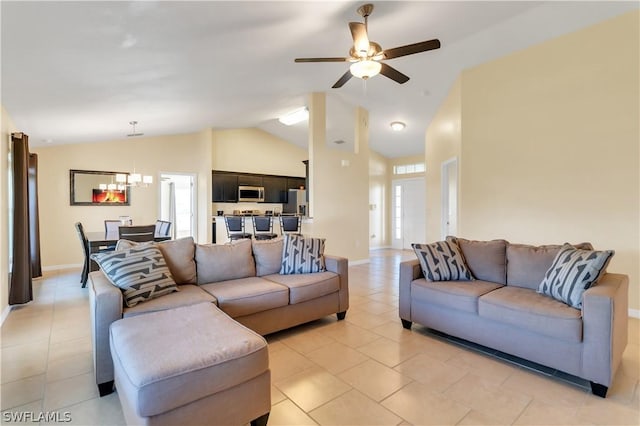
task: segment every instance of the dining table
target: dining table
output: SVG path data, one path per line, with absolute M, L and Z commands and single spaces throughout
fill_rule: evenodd
M 104 231 L 86 232 L 86 236 L 89 244 L 89 255 L 96 253 L 114 250 L 118 239 L 106 234 L 108 232 Z M 171 236 L 155 236 L 153 241 L 159 242 L 171 239 Z M 99 270 L 99 266 L 95 261 L 91 260 L 90 263 L 90 271 L 94 271 Z

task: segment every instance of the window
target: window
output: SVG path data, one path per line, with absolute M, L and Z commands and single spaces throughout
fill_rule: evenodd
M 396 166 L 393 167 L 393 174 L 396 175 L 409 174 L 420 173 L 424 173 L 426 169 L 425 168 L 425 163 L 417 163 L 413 164 L 409 164 Z
M 402 222 L 401 218 L 402 214 L 402 185 L 395 185 L 395 210 L 394 215 L 395 219 L 394 228 L 395 239 L 402 239 Z

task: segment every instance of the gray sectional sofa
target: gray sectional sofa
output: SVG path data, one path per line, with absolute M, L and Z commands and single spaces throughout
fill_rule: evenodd
M 482 345 L 589 380 L 594 394 L 604 397 L 612 381 L 627 343 L 628 305 L 628 275 L 604 273 L 597 282 L 583 293 L 581 310 L 536 291 L 562 246 L 534 246 L 510 243 L 504 240 L 484 241 L 471 241 L 459 238 L 455 240 L 475 280 L 469 281 L 430 281 L 425 278 L 419 260 L 406 261 L 400 264 L 399 291 L 399 315 L 405 328 L 410 329 L 413 322 Z M 586 242 L 582 247 L 588 249 L 592 246 Z
M 324 255 L 326 271 L 322 272 L 283 275 L 279 274 L 282 259 L 283 239 L 260 241 L 243 240 L 232 244 L 218 245 L 196 245 L 191 237 L 157 244 L 180 290 L 128 307 L 124 304 L 122 291 L 111 283 L 101 270 L 90 274 L 89 295 L 94 364 L 96 380 L 101 397 L 113 391 L 114 369 L 109 343 L 109 326 L 118 319 L 202 303 L 212 303 L 236 321 L 262 335 L 271 333 L 336 313 L 339 320 L 343 319 L 349 306 L 348 283 L 348 262 L 346 258 Z

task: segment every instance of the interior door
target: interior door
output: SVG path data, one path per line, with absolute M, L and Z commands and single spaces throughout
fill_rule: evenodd
M 172 222 L 171 234 L 175 238 L 179 238 L 191 236 L 197 240 L 196 195 L 196 174 L 183 174 L 161 173 L 160 198 L 160 219 Z
M 393 247 L 399 249 L 411 249 L 411 243 L 424 243 L 426 236 L 426 206 L 425 199 L 426 191 L 424 178 L 396 180 L 393 183 L 393 198 L 392 207 L 393 211 L 392 242 Z
M 441 221 L 442 239 L 449 235 L 457 235 L 458 209 L 458 163 L 457 158 L 453 158 L 442 163 L 441 175 L 442 189 L 442 204 Z

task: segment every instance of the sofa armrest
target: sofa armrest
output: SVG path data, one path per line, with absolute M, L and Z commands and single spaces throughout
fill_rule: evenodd
M 593 382 L 609 387 L 618 367 L 627 344 L 628 334 L 628 275 L 606 273 L 597 284 L 584 292 L 582 312 L 583 318 L 583 376 Z
M 346 258 L 342 257 L 328 255 L 324 255 L 325 260 L 325 264 L 327 271 L 333 272 L 338 274 L 340 278 L 339 303 L 339 312 L 345 312 L 349 307 L 349 296 L 348 285 L 349 281 L 348 276 L 348 261 Z
M 115 321 L 122 318 L 123 314 L 123 298 L 121 290 L 111 283 L 102 271 L 96 271 L 89 274 L 89 291 L 91 326 L 94 368 L 97 384 L 105 383 L 114 380 L 113 365 L 110 351 L 109 336 L 109 326 Z
M 400 263 L 399 280 L 399 315 L 402 320 L 412 321 L 411 312 L 411 282 L 423 276 L 419 261 L 416 258 L 411 260 L 405 261 Z

